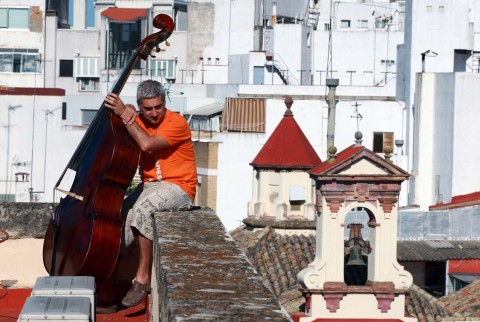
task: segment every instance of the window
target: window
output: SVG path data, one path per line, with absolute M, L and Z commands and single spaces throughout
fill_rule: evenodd
M 125 66 L 133 51 L 141 42 L 141 21 L 139 20 L 132 23 L 122 23 L 110 22 L 107 64 L 108 68 L 117 69 L 121 69 Z M 133 68 L 140 68 L 140 62 Z
M 377 16 L 375 22 L 375 27 L 378 29 L 384 29 L 388 27 L 389 23 L 392 19 L 392 17 L 391 16 L 387 16 L 383 15 L 381 16 Z
M 325 23 L 324 26 L 324 31 L 329 31 L 330 29 L 330 23 Z
M 99 91 L 99 77 L 98 62 L 99 58 L 95 57 L 79 57 L 74 59 L 74 75 L 77 79 L 79 84 L 79 91 Z
M 100 58 L 94 57 L 77 57 L 79 58 L 75 58 L 74 63 L 75 67 L 74 69 L 75 73 L 75 77 L 99 77 L 98 63 L 99 59 Z
M 62 77 L 73 77 L 73 60 L 60 60 L 59 63 L 60 67 L 59 72 L 59 76 Z
M 36 73 L 40 72 L 39 68 L 39 64 L 36 63 L 39 59 L 39 55 L 35 54 L 23 54 L 22 57 L 22 62 L 21 69 L 23 73 Z
M 457 291 L 465 287 L 471 283 L 465 280 L 468 279 L 469 275 L 466 275 L 467 278 L 464 277 L 463 279 L 458 277 L 463 277 L 462 275 L 458 274 L 448 274 L 448 276 L 452 285 L 453 291 Z
M 174 60 L 169 60 L 161 61 L 157 60 L 153 60 L 152 59 L 150 68 L 151 70 L 151 76 L 162 77 L 166 79 L 175 79 L 176 77 L 176 61 Z
M 188 12 L 187 7 L 185 4 L 175 3 L 174 6 L 174 14 L 175 30 L 178 31 L 187 31 L 187 24 Z
M 340 27 L 343 28 L 350 28 L 350 20 L 341 20 Z
M 368 20 L 358 20 L 357 23 L 357 28 L 360 29 L 367 29 L 368 27 Z
M 29 29 L 29 8 L 0 8 L 0 28 L 8 28 Z
M 27 73 L 40 73 L 40 56 L 38 53 L 38 49 L 18 49 L 4 48 L 0 50 L 0 72 Z
M 67 118 L 67 104 L 66 102 L 62 102 L 62 120 L 66 120 Z
M 87 126 L 91 124 L 97 112 L 97 110 L 90 110 L 82 109 L 81 112 L 82 125 Z
M 293 211 L 300 211 L 303 204 L 305 204 L 306 197 L 305 196 L 305 189 L 303 186 L 297 185 L 290 185 L 289 188 L 289 192 L 290 210 Z
M 264 83 L 264 67 L 262 66 L 254 66 L 253 75 L 253 84 L 259 85 L 263 85 Z
M 384 153 L 385 147 L 389 146 L 390 147 L 391 147 L 393 152 L 394 134 L 393 132 L 374 132 L 373 135 L 373 152 L 378 153 Z
M 81 77 L 83 78 L 79 78 L 79 91 L 99 91 L 99 78 L 91 78 Z
M 395 60 L 386 60 L 382 59 L 381 62 L 382 66 L 383 65 L 387 64 L 387 66 L 391 66 L 395 64 Z

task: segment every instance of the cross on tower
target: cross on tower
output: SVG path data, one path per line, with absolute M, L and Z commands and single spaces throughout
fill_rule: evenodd
M 356 114 L 350 117 L 352 118 L 356 118 L 357 127 L 357 131 L 359 131 L 359 121 L 363 119 L 363 116 L 359 113 L 358 108 L 362 104 L 358 104 L 358 102 L 351 106 L 354 106 L 354 114 Z

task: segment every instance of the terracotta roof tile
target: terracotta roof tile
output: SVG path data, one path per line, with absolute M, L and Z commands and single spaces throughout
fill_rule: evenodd
M 316 244 L 314 235 L 283 235 L 276 233 L 274 229 L 268 226 L 262 230 L 250 231 L 243 226 L 231 232 L 231 236 L 235 239 L 257 271 L 262 277 L 265 285 L 278 297 L 280 302 L 291 316 L 303 313 L 302 308 L 305 301 L 299 290 L 297 275 L 299 271 L 307 266 L 314 258 Z M 480 316 L 480 278 L 479 278 L 461 290 L 438 299 L 416 285 L 411 286 L 406 297 L 405 313 L 415 317 L 422 322 L 438 321 L 479 320 Z M 411 251 L 416 252 L 425 247 L 425 243 L 417 243 Z M 470 250 L 472 245 L 468 244 L 476 241 L 450 241 L 456 246 L 456 242 L 467 243 Z M 408 241 L 398 241 L 396 245 L 409 247 Z M 428 251 L 422 255 L 424 261 L 431 257 L 440 255 L 427 255 Z M 429 251 L 435 253 L 431 248 Z
M 299 169 L 309 169 L 321 163 L 321 160 L 313 148 L 291 113 L 285 113 L 285 115 L 252 162 L 250 163 L 253 167 L 260 168 Z
M 447 311 L 453 316 L 458 316 L 458 314 L 464 317 L 471 317 L 480 318 L 480 278 L 478 278 L 465 287 L 453 293 L 447 295 L 439 299 L 439 302 L 444 304 Z
M 292 235 L 290 236 L 278 234 L 270 227 L 268 226 L 262 230 L 245 232 L 238 230 L 231 232 L 232 237 L 235 239 L 259 274 L 263 277 L 264 283 L 278 297 L 290 314 L 300 313 L 299 306 L 303 304 L 304 300 L 299 289 L 297 278 L 297 274 L 310 263 L 314 259 L 315 247 L 315 239 L 313 235 Z M 250 234 L 251 239 L 245 237 Z
M 148 10 L 144 8 L 125 8 L 109 7 L 101 12 L 101 15 L 107 17 L 113 21 L 129 21 L 141 19 L 147 17 Z
M 336 155 L 336 159 L 332 160 L 332 159 L 327 160 L 316 167 L 310 170 L 309 172 L 315 174 L 320 174 L 340 164 L 344 161 L 350 158 L 354 155 L 367 148 L 363 147 L 365 146 L 360 146 L 352 145 L 347 148 L 343 150 Z
M 443 204 L 443 203 L 430 206 L 429 209 L 432 210 L 436 210 L 451 209 L 471 206 L 478 205 L 480 205 L 480 192 L 473 192 L 473 193 L 462 195 L 454 196 L 449 203 Z

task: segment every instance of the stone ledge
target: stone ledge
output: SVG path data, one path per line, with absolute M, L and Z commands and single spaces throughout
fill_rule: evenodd
M 155 320 L 164 321 L 178 321 L 183 320 L 206 321 L 292 321 L 280 305 L 278 300 L 265 286 L 261 278 L 255 271 L 241 250 L 230 236 L 215 213 L 211 209 L 202 208 L 193 211 L 163 212 L 154 214 L 156 233 L 154 248 L 154 261 L 157 292 L 153 293 L 153 302 L 158 304 L 158 312 L 154 306 L 152 314 Z
M 276 229 L 309 229 L 316 230 L 316 222 L 307 220 L 287 220 L 277 221 L 274 219 L 264 219 L 248 218 L 243 219 L 243 223 L 248 226 L 251 226 L 255 228 L 263 228 L 269 226 Z
M 56 205 L 51 203 L 42 203 L 0 202 L 0 228 L 8 232 L 10 239 L 31 238 L 44 238 L 48 225 L 52 216 L 53 211 Z

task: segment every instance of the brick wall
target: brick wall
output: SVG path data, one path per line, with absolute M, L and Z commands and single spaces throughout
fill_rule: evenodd
M 201 181 L 197 187 L 196 205 L 198 205 L 216 210 L 217 182 L 217 177 L 216 172 L 218 168 L 218 143 L 206 142 L 194 142 L 195 155 L 198 172 Z M 205 174 L 209 171 L 214 174 Z

